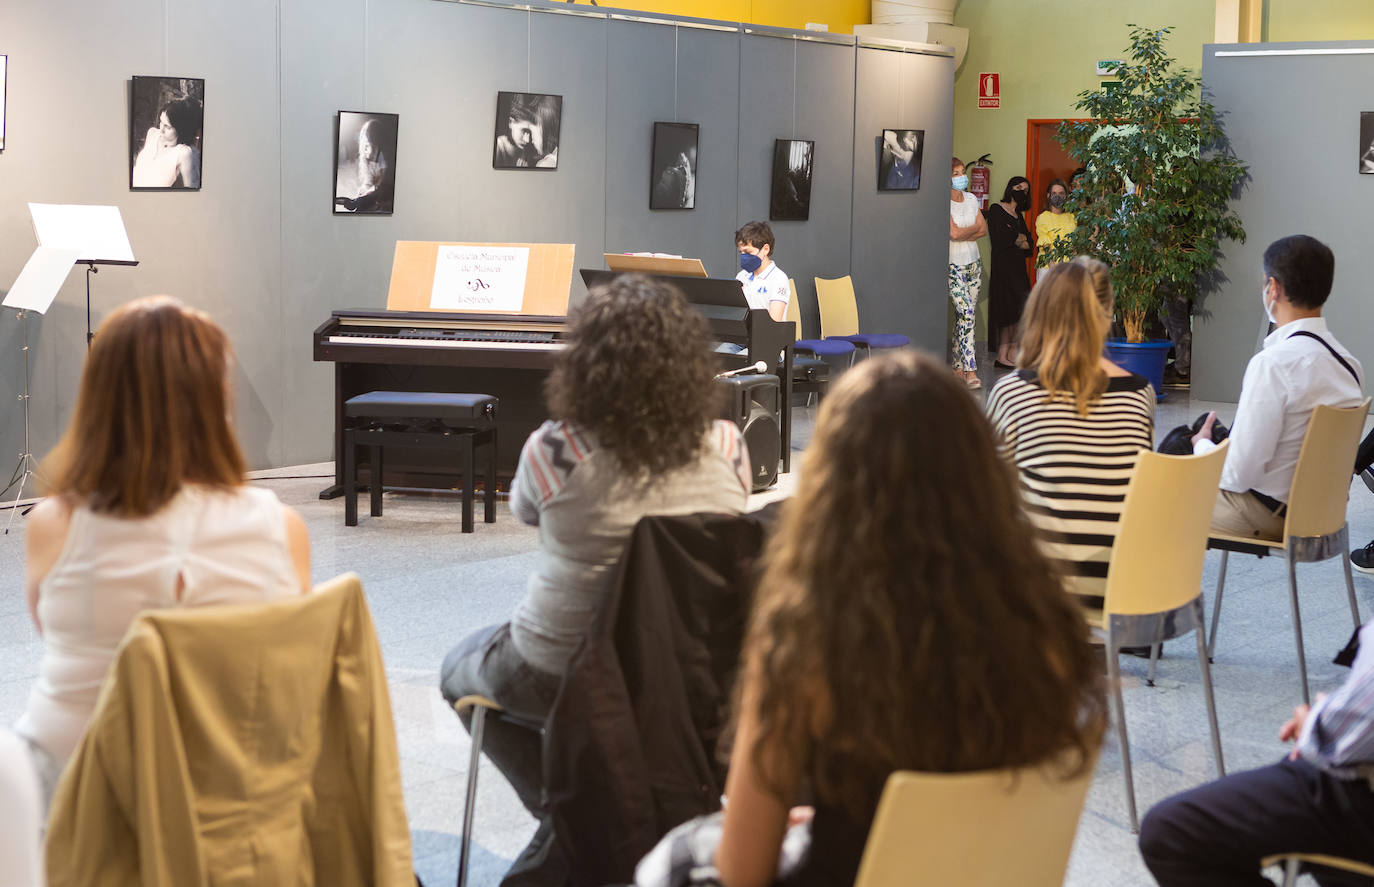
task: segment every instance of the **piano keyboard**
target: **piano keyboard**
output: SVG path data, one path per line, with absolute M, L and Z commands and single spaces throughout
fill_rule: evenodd
M 566 344 L 556 341 L 543 341 L 459 338 L 455 337 L 433 338 L 347 334 L 328 336 L 327 341 L 331 343 L 353 345 L 377 345 L 401 347 L 431 347 L 457 349 L 474 349 L 552 351 L 562 350 Z

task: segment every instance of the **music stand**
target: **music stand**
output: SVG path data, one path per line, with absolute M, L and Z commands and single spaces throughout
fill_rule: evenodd
M 137 266 L 119 208 L 114 206 L 78 205 L 58 205 L 29 203 L 34 231 L 40 246 L 78 250 L 77 264 L 87 264 L 86 281 L 86 296 L 87 344 L 89 349 L 93 336 L 91 317 L 91 275 L 98 273 L 97 265 Z
M 1 495 L 18 484 L 18 489 L 4 532 L 8 536 L 28 478 L 36 473 L 36 462 L 30 448 L 30 380 L 28 314 L 35 311 L 43 315 L 47 311 L 77 260 L 79 250 L 40 246 L 33 253 L 1 304 L 5 307 L 16 308 L 23 331 L 23 343 L 24 385 L 20 400 L 23 405 L 23 446 L 16 469 Z

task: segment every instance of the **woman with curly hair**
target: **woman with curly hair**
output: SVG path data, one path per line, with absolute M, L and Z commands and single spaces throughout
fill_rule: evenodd
M 769 550 L 744 649 L 724 819 L 715 861 L 722 885 L 852 885 L 882 788 L 893 771 L 961 772 L 1042 764 L 1068 776 L 1092 765 L 1105 722 L 1099 660 L 1092 654 L 1083 617 L 1036 546 L 1012 471 L 1000 458 L 991 429 L 962 382 L 930 358 L 905 353 L 869 360 L 844 376 L 823 403 L 796 495 L 787 501 Z M 779 872 L 779 851 L 803 786 L 815 801 L 810 850 L 796 871 Z
M 544 393 L 553 419 L 536 430 L 525 443 L 511 488 L 510 508 L 520 520 L 539 527 L 542 558 L 511 621 L 471 634 L 448 654 L 442 667 L 441 689 L 450 702 L 470 693 L 486 696 L 514 713 L 538 720 L 547 715 L 569 660 L 614 581 L 616 565 L 637 521 L 647 515 L 739 512 L 744 508 L 750 486 L 747 452 L 736 425 L 714 420 L 719 396 L 713 382 L 715 368 L 704 321 L 672 286 L 633 274 L 592 290 L 570 318 L 566 349 L 559 353 Z M 488 722 L 486 749 L 534 816 L 540 817 L 540 745 L 535 735 Z M 550 842 L 551 828 L 542 818 L 540 829 L 506 877 L 538 867 Z

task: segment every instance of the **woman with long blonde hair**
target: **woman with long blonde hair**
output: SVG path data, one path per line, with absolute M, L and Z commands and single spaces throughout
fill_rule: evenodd
M 48 798 L 86 728 L 106 673 L 128 626 L 142 609 L 258 602 L 302 593 L 310 588 L 308 533 L 302 519 L 267 490 L 246 485 L 244 460 L 230 422 L 232 352 L 226 334 L 205 314 L 162 295 L 121 306 L 100 325 L 86 360 L 74 413 L 64 437 L 42 468 L 50 477 L 49 496 L 34 507 L 26 528 L 26 588 L 30 614 L 45 644 L 38 676 L 16 730 L 27 742 Z
M 1058 563 L 1069 590 L 1083 596 L 1085 606 L 1100 607 L 1111 552 L 1127 486 L 1139 452 L 1153 446 L 1154 391 L 1148 381 L 1111 363 L 1102 355 L 1114 299 L 1107 266 L 1094 258 L 1080 257 L 1048 268 L 1036 283 L 1026 306 L 1018 370 L 1002 378 L 988 396 L 988 411 L 1007 457 L 1019 471 L 1024 498 L 1047 554 Z
M 991 428 L 960 380 L 931 358 L 908 352 L 864 361 L 834 386 L 822 406 L 796 494 L 786 502 L 769 550 L 744 647 L 724 817 L 714 861 L 725 886 L 852 885 L 879 796 L 890 773 L 900 770 L 956 772 L 1044 764 L 1060 774 L 1091 766 L 1105 721 L 1100 668 L 1091 653 L 1084 620 L 1033 540 L 1013 474 L 999 456 Z M 799 871 L 778 871 L 779 850 L 803 785 L 814 800 L 810 850 Z

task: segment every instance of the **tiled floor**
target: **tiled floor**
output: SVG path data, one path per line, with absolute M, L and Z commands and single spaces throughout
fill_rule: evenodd
M 270 473 L 279 477 L 258 480 L 304 514 L 312 535 L 313 571 L 317 581 L 351 569 L 362 576 L 374 615 L 389 675 L 417 868 L 427 885 L 446 883 L 454 874 L 469 746 L 464 732 L 437 692 L 437 670 L 446 651 L 467 632 L 510 617 L 537 555 L 537 533 L 515 522 L 503 505 L 496 525 L 478 524 L 475 535 L 459 535 L 456 503 L 449 499 L 389 494 L 386 516 L 344 529 L 342 500 L 318 500 L 324 477 L 332 466 L 316 465 Z M 1213 675 L 1227 767 L 1232 770 L 1272 763 L 1284 752 L 1275 733 L 1300 696 L 1282 560 L 1233 557 Z M 1144 686 L 1145 661 L 1129 658 L 1121 660 L 1136 785 L 1141 812 L 1164 796 L 1211 778 L 1213 765 L 1192 637 L 1169 643 L 1155 688 Z M 1118 748 L 1109 737 L 1080 827 L 1067 883 L 1079 887 L 1150 885 L 1127 824 Z M 0 723 L 9 723 L 21 712 L 42 648 L 25 612 L 22 590 L 23 524 L 0 542 Z M 1334 688 L 1345 671 L 1328 663 L 1352 630 L 1338 560 L 1299 568 L 1312 691 Z M 533 824 L 496 771 L 484 762 L 481 773 L 472 885 L 493 885 L 530 833 Z M 1193 402 L 1185 391 L 1175 390 L 1158 408 L 1156 436 L 1211 407 L 1229 421 L 1234 405 Z M 1349 511 L 1352 541 L 1361 545 L 1374 535 L 1374 496 L 1358 483 L 1352 489 Z M 1362 612 L 1374 614 L 1374 577 L 1355 574 Z M 797 449 L 809 438 L 813 410 L 796 409 Z M 1209 555 L 1204 581 L 1209 607 L 1216 574 L 1217 555 Z M 774 497 L 792 489 L 796 475 L 784 476 Z

